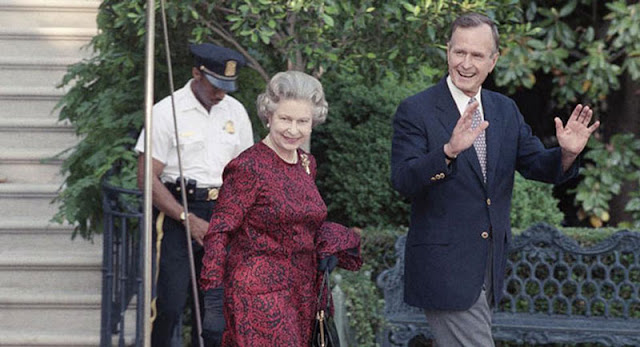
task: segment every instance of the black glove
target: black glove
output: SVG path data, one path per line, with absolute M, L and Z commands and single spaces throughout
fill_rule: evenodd
M 206 347 L 217 347 L 221 346 L 223 333 L 225 326 L 225 321 L 223 311 L 223 302 L 224 292 L 222 287 L 207 290 L 204 294 L 204 318 L 202 324 L 203 331 L 202 336 Z
M 331 273 L 338 263 L 338 259 L 335 255 L 331 255 L 323 258 L 318 262 L 318 268 L 317 266 L 318 271 L 322 271 L 323 273 L 326 269 L 327 270 Z

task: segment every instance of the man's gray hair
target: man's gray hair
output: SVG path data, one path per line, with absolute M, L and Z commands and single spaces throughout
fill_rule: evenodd
M 267 86 L 265 93 L 260 94 L 257 98 L 257 113 L 264 125 L 268 121 L 268 117 L 274 113 L 278 106 L 279 102 L 286 100 L 295 100 L 308 101 L 312 106 L 312 125 L 315 126 L 324 122 L 326 119 L 328 111 L 328 104 L 325 97 L 321 83 L 315 78 L 305 73 L 297 71 L 288 71 L 278 73 L 271 79 Z
M 486 24 L 491 28 L 492 35 L 495 45 L 493 53 L 497 53 L 499 50 L 499 35 L 498 31 L 497 26 L 493 20 L 486 16 L 481 14 L 475 13 L 467 13 L 455 19 L 451 26 L 449 41 L 450 41 L 454 33 L 457 28 L 472 28 L 480 26 Z

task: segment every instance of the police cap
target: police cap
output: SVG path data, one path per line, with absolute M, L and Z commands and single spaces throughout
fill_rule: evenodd
M 234 50 L 208 43 L 194 44 L 190 45 L 190 50 L 194 58 L 194 65 L 207 79 L 212 85 L 220 89 L 230 92 L 237 90 L 236 82 L 238 69 L 245 65 L 245 60 L 243 56 Z

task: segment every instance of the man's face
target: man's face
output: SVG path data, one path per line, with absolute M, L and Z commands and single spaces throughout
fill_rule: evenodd
M 192 84 L 192 90 L 194 94 L 200 103 L 209 111 L 212 107 L 220 102 L 226 95 L 226 91 L 218 88 L 214 87 L 198 69 L 194 67 L 192 70 L 194 80 Z
M 493 69 L 497 61 L 498 55 L 492 35 L 491 28 L 484 24 L 480 26 L 468 28 L 457 28 L 452 35 L 450 42 L 447 45 L 447 51 L 448 71 L 454 85 L 465 93 L 469 98 L 475 96 L 488 75 Z

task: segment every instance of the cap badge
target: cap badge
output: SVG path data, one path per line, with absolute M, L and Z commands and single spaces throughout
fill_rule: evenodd
M 235 132 L 234 123 L 230 120 L 226 122 L 223 129 L 228 133 L 230 134 L 234 134 Z
M 227 77 L 232 77 L 236 75 L 236 72 L 237 62 L 233 60 L 230 60 L 226 62 L 226 64 L 224 74 Z

